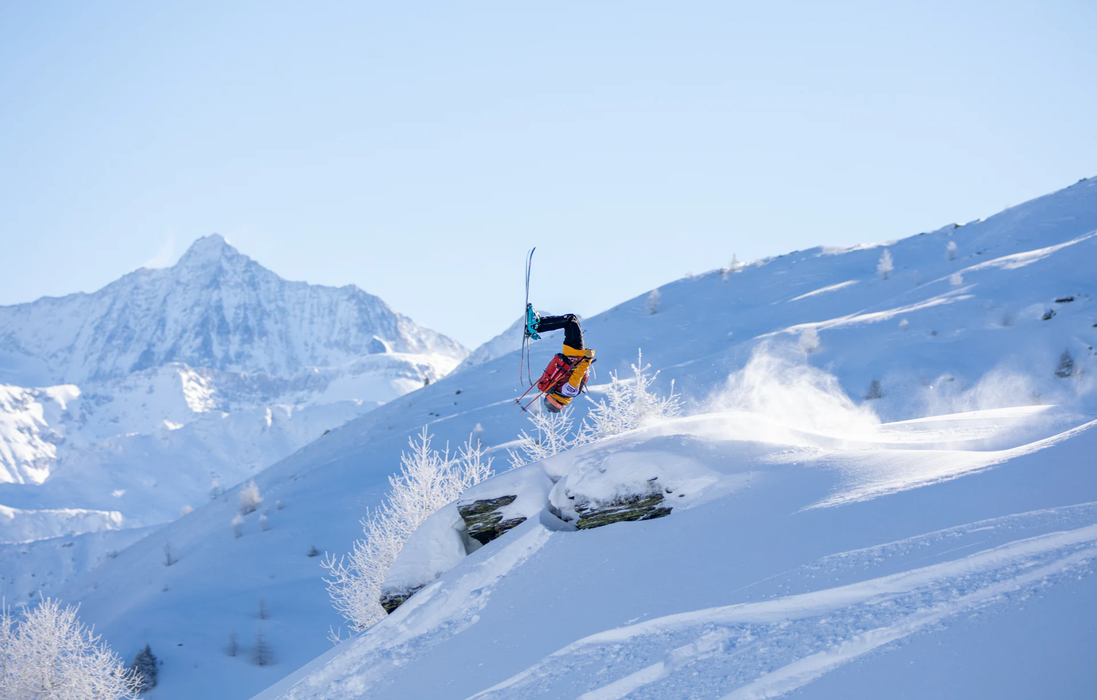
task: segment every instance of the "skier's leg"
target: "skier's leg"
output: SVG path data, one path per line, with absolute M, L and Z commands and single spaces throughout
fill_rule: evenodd
M 546 332 L 560 329 L 564 329 L 564 344 L 577 350 L 584 349 L 583 333 L 577 316 L 573 314 L 541 317 L 535 329 L 539 332 Z

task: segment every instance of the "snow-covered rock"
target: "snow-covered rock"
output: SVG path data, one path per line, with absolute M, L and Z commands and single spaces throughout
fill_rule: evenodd
M 486 544 L 528 519 L 535 518 L 549 503 L 548 497 L 554 482 L 545 471 L 542 463 L 536 463 L 511 470 L 495 476 L 467 490 L 457 502 L 458 510 L 465 523 L 469 537 L 480 544 Z
M 390 570 L 383 584 L 381 604 L 389 614 L 416 592 L 458 564 L 468 553 L 470 546 L 462 517 L 458 514 L 456 504 L 450 504 L 436 512 L 420 525 L 406 543 Z

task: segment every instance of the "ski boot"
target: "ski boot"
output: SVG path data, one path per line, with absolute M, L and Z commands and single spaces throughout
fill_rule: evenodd
M 539 340 L 540 336 L 536 329 L 540 321 L 540 317 L 531 305 L 527 303 L 525 328 L 524 331 L 525 336 L 535 340 Z

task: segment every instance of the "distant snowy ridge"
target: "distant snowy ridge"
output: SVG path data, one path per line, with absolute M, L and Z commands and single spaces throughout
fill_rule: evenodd
M 459 343 L 414 323 L 377 298 L 352 285 L 337 288 L 286 281 L 239 252 L 216 234 L 197 240 L 173 268 L 140 269 L 93 293 L 43 299 L 0 309 L 0 367 L 7 367 L 3 381 L 26 386 L 103 380 L 174 362 L 223 371 L 263 372 L 273 376 L 289 376 L 307 367 L 333 367 L 364 355 L 389 352 L 434 354 L 460 361 L 469 353 Z
M 353 285 L 336 288 L 286 281 L 242 254 L 216 234 L 197 240 L 173 268 L 137 270 L 98 291 L 0 308 L 0 504 L 7 509 L 0 542 L 16 542 L 168 522 L 221 490 L 232 486 L 343 423 L 448 374 L 469 352 L 458 343 L 411 321 Z
M 0 543 L 15 543 L 32 541 L 49 537 L 60 537 L 74 533 L 99 532 L 121 529 L 124 519 L 119 511 L 103 511 L 76 509 L 45 510 L 26 512 L 0 505 L 0 525 L 4 533 Z

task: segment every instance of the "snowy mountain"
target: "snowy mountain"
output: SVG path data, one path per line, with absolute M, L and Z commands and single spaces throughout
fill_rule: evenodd
M 1097 554 L 1097 480 L 1091 468 L 1097 400 L 1093 391 L 1097 334 L 1097 181 L 1086 181 L 987 218 L 882 245 L 812 249 L 692 276 L 664 286 L 656 314 L 643 294 L 585 321 L 585 336 L 598 355 L 595 396 L 611 371 L 627 372 L 638 350 L 688 402 L 688 416 L 591 444 L 501 475 L 479 486 L 491 495 L 519 486 L 534 503 L 525 521 L 478 549 L 455 553 L 449 568 L 374 628 L 332 648 L 327 629 L 343 624 L 329 604 L 314 551 L 347 552 L 367 508 L 378 505 L 409 436 L 427 424 L 437 443 L 457 444 L 471 434 L 496 449 L 496 469 L 505 469 L 505 449 L 528 424 L 510 401 L 519 394 L 513 351 L 425 386 L 337 428 L 255 476 L 264 504 L 234 530 L 239 494 L 233 490 L 136 542 L 57 591 L 125 657 L 148 644 L 165 663 L 152 698 L 274 698 L 777 697 L 794 692 L 813 697 L 1084 697 L 1095 680 L 1088 656 L 1097 645 L 1097 588 L 1090 573 Z M 670 511 L 657 519 L 578 530 L 573 516 L 638 493 Z M 557 342 L 534 343 L 532 365 L 543 367 Z M 272 666 L 250 663 L 250 653 L 260 642 L 274 653 Z M 96 552 L 91 533 L 76 544 Z M 166 544 L 178 560 L 165 567 Z
M 347 421 L 447 374 L 468 354 L 460 345 L 401 316 L 379 299 L 350 286 L 338 289 L 284 281 L 214 235 L 198 240 L 173 268 L 136 271 L 97 292 L 0 308 L 0 379 L 0 430 L 0 571 L 9 601 L 54 588 L 100 559 L 77 556 L 84 542 L 96 542 L 95 551 L 116 551 L 134 542 L 131 528 L 148 535 L 149 527 L 171 521 Z M 22 560 L 14 553 L 35 551 Z M 35 569 L 44 560 L 57 565 Z
M 95 293 L 43 299 L 30 303 L 0 308 L 0 380 L 24 386 L 101 381 L 172 363 L 217 370 L 287 377 L 308 367 L 334 367 L 365 355 L 392 352 L 433 355 L 461 359 L 468 353 L 456 342 L 419 326 L 353 285 L 336 288 L 286 281 L 239 252 L 217 234 L 198 239 L 173 268 L 136 270 Z

